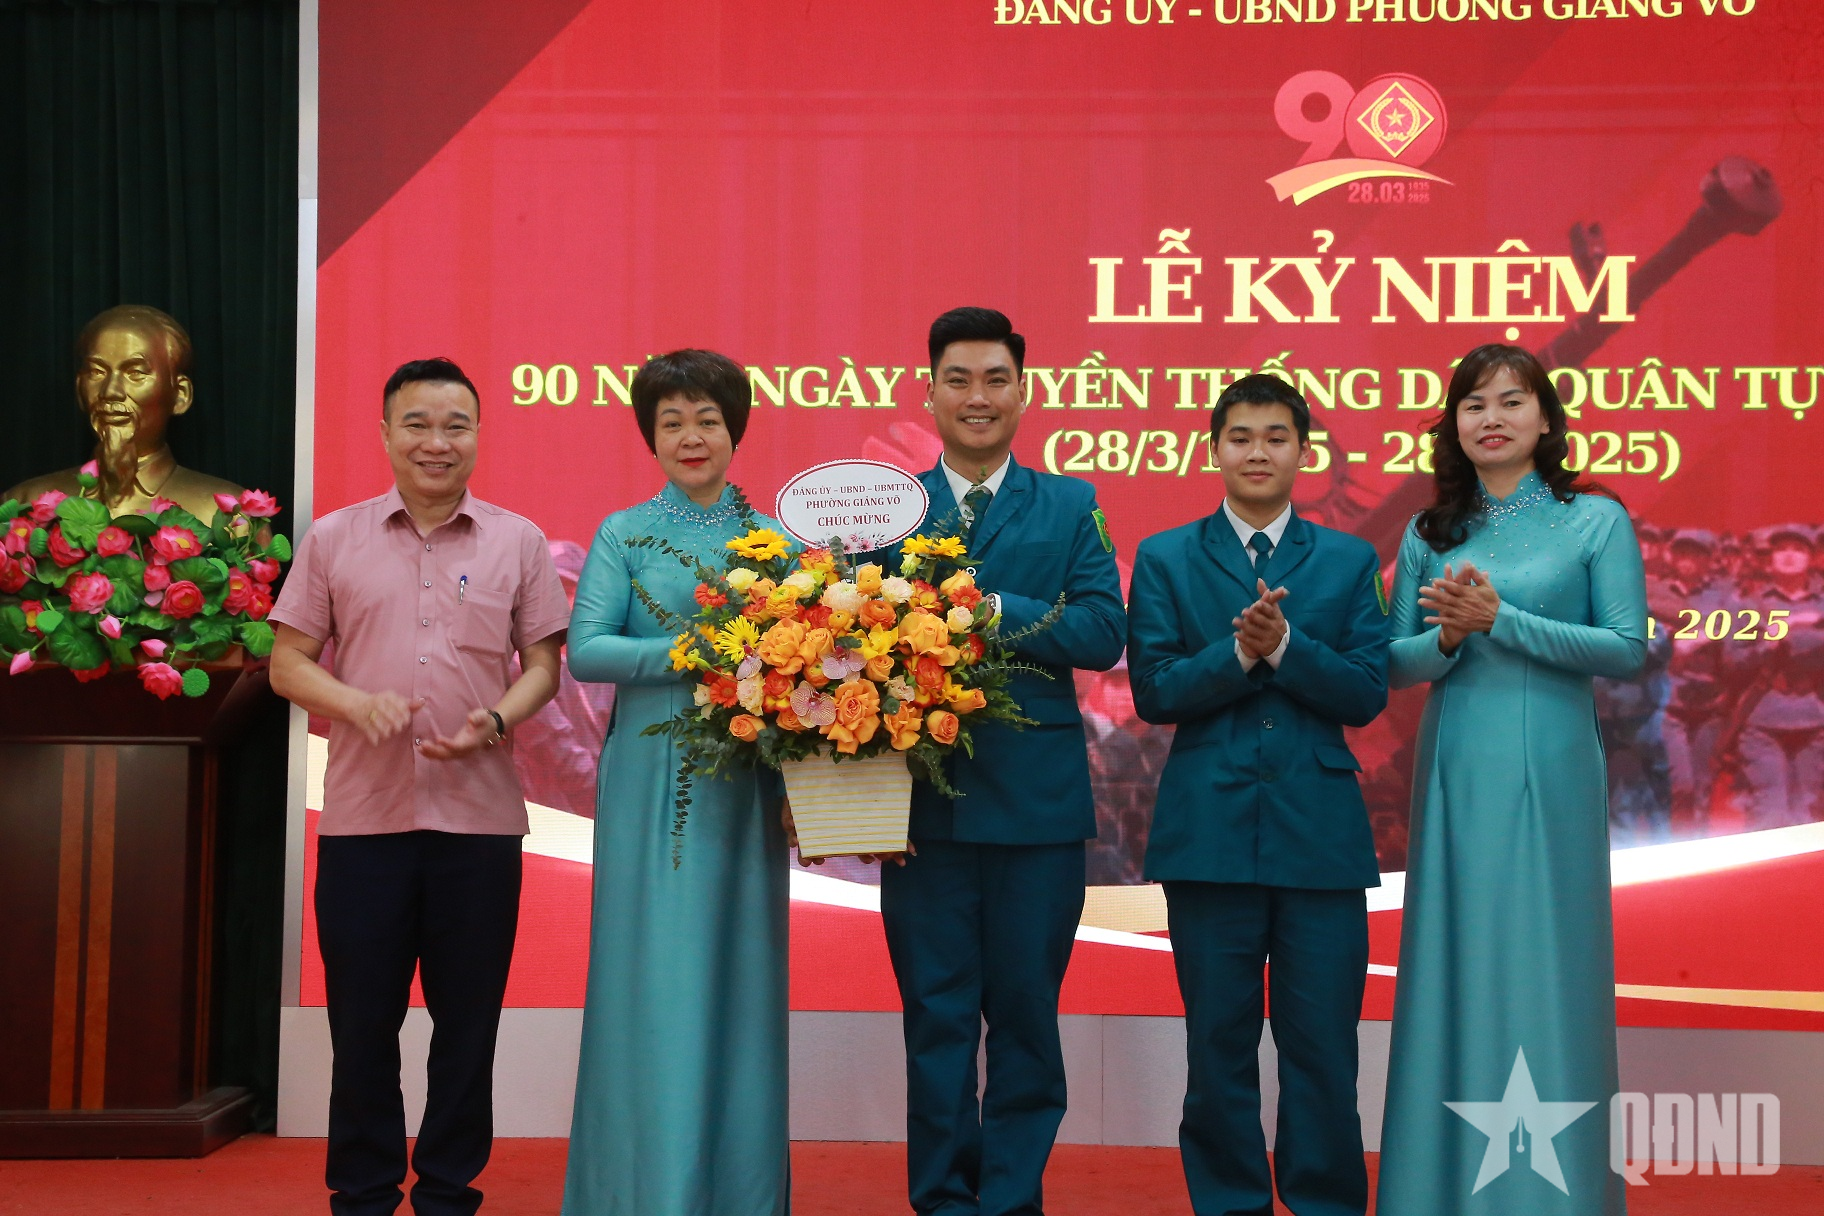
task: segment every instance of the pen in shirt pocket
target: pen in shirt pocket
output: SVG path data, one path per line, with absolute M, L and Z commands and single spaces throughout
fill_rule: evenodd
M 459 583 L 458 602 L 460 607 L 463 604 L 466 593 L 466 588 L 468 580 L 466 573 L 459 576 Z

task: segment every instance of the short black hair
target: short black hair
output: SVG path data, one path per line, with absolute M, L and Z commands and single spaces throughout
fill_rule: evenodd
M 479 393 L 474 384 L 456 363 L 444 356 L 408 361 L 400 365 L 387 380 L 383 392 L 383 418 L 389 417 L 390 399 L 405 386 L 412 383 L 449 383 L 460 384 L 470 392 L 476 403 L 476 422 L 479 423 Z
M 943 351 L 953 343 L 971 341 L 995 342 L 1004 345 L 1012 355 L 1017 373 L 1022 374 L 1026 344 L 1023 336 L 1014 332 L 1010 321 L 1002 312 L 982 307 L 959 307 L 946 312 L 933 321 L 928 335 L 928 348 L 931 370 L 935 377 Z
M 1282 405 L 1290 410 L 1301 445 L 1309 442 L 1310 410 L 1304 397 L 1290 384 L 1279 377 L 1264 373 L 1254 373 L 1236 380 L 1221 393 L 1214 407 L 1211 423 L 1212 439 L 1219 442 L 1229 409 L 1236 405 Z
M 727 356 L 709 350 L 685 348 L 651 358 L 635 375 L 629 392 L 637 424 L 649 450 L 656 451 L 656 412 L 660 402 L 674 396 L 717 405 L 733 445 L 738 446 L 744 435 L 752 408 L 752 384 L 743 367 Z

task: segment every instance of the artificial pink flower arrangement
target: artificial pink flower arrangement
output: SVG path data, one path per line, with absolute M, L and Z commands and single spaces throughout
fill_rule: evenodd
M 157 498 L 141 513 L 114 518 L 100 501 L 50 491 L 29 503 L 11 499 L 0 504 L 0 656 L 14 676 L 40 662 L 65 667 L 81 682 L 96 679 L 115 668 L 135 669 L 144 688 L 162 699 L 175 695 L 203 696 L 210 676 L 199 664 L 221 659 L 237 643 L 254 659 L 270 655 L 274 633 L 266 618 L 273 605 L 272 585 L 292 551 L 285 537 L 274 535 L 268 521 L 280 509 L 271 494 L 250 489 L 239 495 L 216 494 L 219 515 L 209 527 L 171 501 Z M 84 490 L 95 486 L 98 472 L 92 461 L 78 475 Z

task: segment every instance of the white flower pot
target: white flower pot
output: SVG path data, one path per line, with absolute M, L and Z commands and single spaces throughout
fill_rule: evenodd
M 787 762 L 781 768 L 798 837 L 800 855 L 805 858 L 904 852 L 907 843 L 912 782 L 903 753 L 890 752 L 859 760 L 846 760 L 838 764 L 825 755 Z

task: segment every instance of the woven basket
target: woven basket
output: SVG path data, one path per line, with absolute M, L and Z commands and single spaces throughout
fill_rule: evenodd
M 781 767 L 803 858 L 903 852 L 907 844 L 911 791 L 911 778 L 903 754 L 893 752 L 837 764 L 825 756 L 785 762 Z

